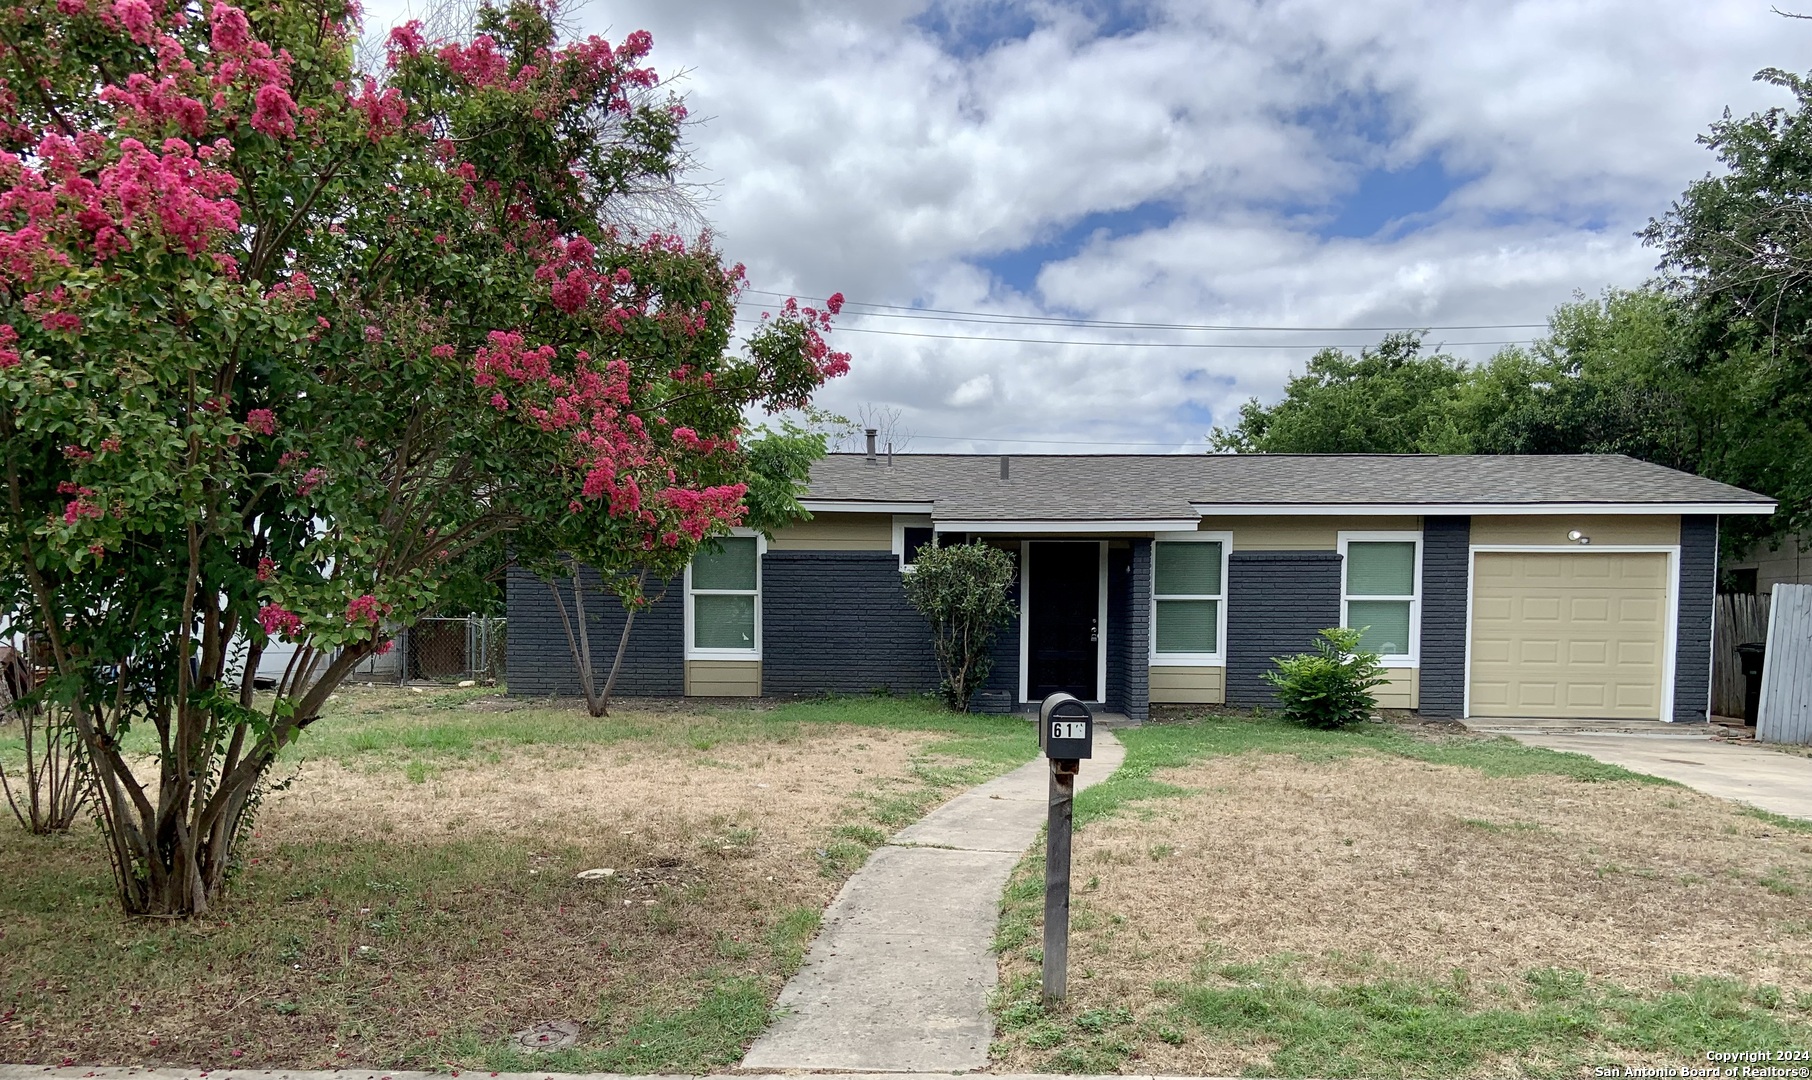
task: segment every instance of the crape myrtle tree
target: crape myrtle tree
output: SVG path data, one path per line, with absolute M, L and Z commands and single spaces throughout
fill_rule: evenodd
M 517 534 L 515 559 L 544 583 L 558 615 L 590 716 L 606 717 L 639 613 L 664 599 L 672 583 L 682 574 L 699 544 L 686 535 L 669 544 L 621 543 L 607 512 L 596 510 L 559 516 Z M 811 517 L 800 502 L 813 463 L 826 453 L 827 435 L 788 421 L 775 428 L 761 427 L 741 446 L 742 516 L 736 523 L 771 537 L 777 528 Z M 607 673 L 600 685 L 590 632 L 592 616 L 602 614 L 595 605 L 588 611 L 587 592 L 602 592 L 623 609 L 623 620 Z M 827 329 L 829 313 L 789 304 L 784 314 Z M 587 589 L 585 570 L 598 575 L 600 590 Z M 840 306 L 840 296 L 832 296 L 830 307 Z
M 733 304 L 742 276 L 704 242 L 612 228 L 624 200 L 668 180 L 680 159 L 683 109 L 645 63 L 650 38 L 562 40 L 551 9 L 526 1 L 483 11 L 470 40 L 430 41 L 414 23 L 391 32 L 383 71 L 352 71 L 358 12 L 345 0 L 21 0 L 0 10 L 0 443 L 6 489 L 0 519 L 0 595 L 9 625 L 40 637 L 56 671 L 44 694 L 70 708 L 95 775 L 96 801 L 123 905 L 131 913 L 187 917 L 211 908 L 273 758 L 316 719 L 328 694 L 384 637 L 435 603 L 438 586 L 464 551 L 519 530 L 578 516 L 620 548 L 674 555 L 741 520 L 744 410 L 799 407 L 848 361 L 825 345 L 822 316 L 786 308 L 732 350 Z M 299 646 L 274 695 L 253 695 L 259 653 L 277 636 Z M 136 771 L 121 740 L 132 726 L 154 728 L 154 761 Z

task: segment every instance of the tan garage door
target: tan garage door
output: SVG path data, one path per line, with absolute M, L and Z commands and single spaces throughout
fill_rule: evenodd
M 1663 553 L 1481 552 L 1475 554 L 1472 611 L 1470 711 L 1473 716 L 1650 719 L 1661 718 L 1668 600 L 1668 557 Z

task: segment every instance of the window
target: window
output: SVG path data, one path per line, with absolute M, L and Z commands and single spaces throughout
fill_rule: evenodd
M 920 549 L 935 547 L 935 531 L 930 527 L 922 527 L 908 526 L 903 529 L 903 565 L 910 566 L 916 562 Z
M 1361 630 L 1360 648 L 1379 654 L 1383 661 L 1406 665 L 1415 663 L 1419 641 L 1420 534 L 1343 534 L 1340 541 L 1343 564 L 1342 626 Z
M 1226 553 L 1230 545 L 1224 537 L 1205 538 L 1200 534 L 1185 534 L 1188 539 L 1157 540 L 1153 556 L 1152 661 L 1159 664 L 1221 664 L 1225 616 Z
M 892 523 L 892 550 L 898 559 L 902 571 L 909 571 L 914 564 L 921 550 L 936 546 L 946 546 L 951 543 L 960 541 L 960 538 L 945 537 L 939 538 L 935 532 L 932 520 L 929 515 L 894 515 Z
M 724 537 L 705 544 L 694 556 L 686 573 L 688 656 L 755 659 L 759 653 L 759 539 L 753 535 Z
M 1759 582 L 1758 567 L 1725 570 L 1719 582 L 1719 592 L 1729 594 L 1738 594 L 1753 595 L 1759 593 Z

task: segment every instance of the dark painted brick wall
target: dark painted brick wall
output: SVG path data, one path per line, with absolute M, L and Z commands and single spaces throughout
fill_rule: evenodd
M 1145 720 L 1149 713 L 1149 667 L 1150 603 L 1152 575 L 1152 542 L 1146 539 L 1133 539 L 1131 545 L 1127 589 L 1128 605 L 1126 626 L 1117 650 L 1123 656 L 1124 678 L 1119 707 L 1130 719 Z
M 512 565 L 506 578 L 508 673 L 508 692 L 514 696 L 580 696 L 578 670 L 557 608 L 547 583 Z M 663 599 L 638 613 L 614 693 L 630 696 L 677 696 L 684 693 L 683 585 L 675 580 Z M 598 577 L 588 569 L 582 572 L 592 660 L 599 688 L 607 677 L 621 634 L 626 611 L 614 596 L 600 591 Z M 569 579 L 561 583 L 562 596 L 572 617 L 572 587 Z M 649 587 L 650 596 L 661 591 L 658 584 Z
M 1422 575 L 1422 600 L 1420 638 L 1419 712 L 1436 717 L 1458 717 L 1464 708 L 1470 518 L 1464 516 L 1426 517 L 1423 529 Z
M 1229 558 L 1226 698 L 1229 704 L 1240 706 L 1274 705 L 1274 690 L 1262 677 L 1272 666 L 1272 658 L 1310 650 L 1318 630 L 1339 625 L 1341 556 L 1333 551 L 1233 551 Z
M 1702 722 L 1707 720 L 1713 612 L 1715 599 L 1717 519 L 1711 516 L 1682 516 L 1681 530 L 1679 621 L 1677 632 L 1673 714 L 1677 722 Z
M 864 693 L 884 687 L 898 694 L 934 690 L 939 682 L 927 621 L 907 602 L 897 558 L 889 552 L 821 551 L 770 551 L 764 556 L 762 573 L 763 657 L 763 694 Z

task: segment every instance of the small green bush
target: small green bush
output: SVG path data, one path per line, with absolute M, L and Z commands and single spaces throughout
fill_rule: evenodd
M 965 713 L 973 696 L 984 684 L 992 668 L 993 640 L 1017 610 L 1009 595 L 1016 573 L 1015 560 L 1006 552 L 978 541 L 968 544 L 922 549 L 905 583 L 906 598 L 931 624 L 938 667 L 942 679 L 939 691 L 951 709 Z
M 1311 728 L 1338 729 L 1370 718 L 1377 705 L 1372 690 L 1386 682 L 1378 654 L 1359 651 L 1360 630 L 1331 628 L 1319 631 L 1314 652 L 1272 660 L 1278 670 L 1264 673 L 1266 680 L 1276 687 L 1282 712 L 1287 719 Z

